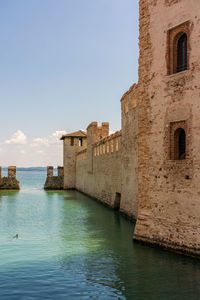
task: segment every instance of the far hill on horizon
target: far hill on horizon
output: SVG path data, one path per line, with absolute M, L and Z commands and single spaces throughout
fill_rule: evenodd
M 45 167 L 17 167 L 17 171 L 46 171 L 47 168 Z M 2 170 L 7 170 L 8 168 L 9 167 L 4 167 L 6 166 L 2 167 Z

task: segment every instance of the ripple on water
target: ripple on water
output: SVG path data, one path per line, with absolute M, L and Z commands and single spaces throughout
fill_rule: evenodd
M 200 288 L 199 284 L 200 272 L 199 261 L 150 247 L 132 243 L 132 237 L 134 224 L 126 220 L 118 214 L 85 196 L 77 192 L 43 192 L 42 187 L 45 180 L 46 172 L 20 172 L 20 178 L 22 186 L 21 192 L 0 192 L 0 300 L 15 299 L 102 299 L 144 299 L 153 300 L 157 299 L 168 300 L 174 299 L 179 300 L 200 299 Z M 12 238 L 16 233 L 20 234 L 17 240 Z

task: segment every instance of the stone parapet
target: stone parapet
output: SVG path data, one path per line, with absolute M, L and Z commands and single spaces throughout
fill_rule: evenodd
M 112 153 L 120 151 L 121 147 L 121 131 L 119 131 L 107 137 L 102 139 L 94 144 L 93 149 L 93 155 L 96 157 L 106 154 Z
M 16 177 L 16 166 L 9 166 L 8 169 L 8 176 L 6 177 L 2 177 L 2 167 L 0 167 L 0 190 L 19 190 L 20 188 L 20 184 Z
M 53 166 L 48 166 L 47 169 L 47 176 L 46 181 L 44 187 L 45 190 L 62 190 L 64 186 L 64 168 L 59 166 L 58 165 L 57 171 L 58 169 L 58 174 L 59 175 L 55 176 L 53 174 L 54 169 Z
M 121 131 L 118 131 L 102 139 L 94 144 L 94 147 L 101 145 L 109 141 L 121 136 Z

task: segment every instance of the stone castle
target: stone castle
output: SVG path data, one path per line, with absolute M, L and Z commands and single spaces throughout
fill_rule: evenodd
M 139 64 L 139 80 L 124 95 L 121 100 L 122 122 L 122 130 L 109 136 L 109 123 L 104 123 L 99 127 L 95 121 L 88 126 L 86 133 L 80 130 L 62 137 L 64 148 L 64 169 L 60 169 L 59 176 L 53 178 L 52 170 L 48 169 L 46 188 L 50 188 L 52 183 L 59 182 L 59 187 L 66 189 L 76 189 L 89 195 L 118 210 L 136 221 L 134 239 L 193 255 L 200 255 L 200 249 L 200 124 L 200 57 L 199 53 L 200 39 L 200 0 L 140 0 L 140 28 L 139 45 L 140 49 Z

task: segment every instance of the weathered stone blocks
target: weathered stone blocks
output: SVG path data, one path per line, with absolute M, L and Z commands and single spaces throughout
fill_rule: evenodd
M 138 197 L 138 217 L 134 234 L 134 239 L 190 254 L 200 254 L 200 206 L 199 201 L 200 189 L 199 185 L 200 175 L 198 166 L 200 159 L 200 142 L 199 138 L 200 126 L 199 115 L 200 111 L 199 100 L 199 84 L 200 70 L 199 49 L 200 45 L 199 30 L 199 19 L 196 12 L 200 10 L 200 2 L 195 0 L 188 1 L 184 0 L 166 0 L 164 6 L 162 1 L 148 1 L 140 0 L 140 48 L 139 69 L 138 100 L 139 106 L 138 111 L 138 172 L 139 176 Z M 182 33 L 187 34 L 188 42 L 187 52 L 189 56 L 187 60 L 188 65 L 186 70 L 177 73 L 172 58 L 176 58 L 177 52 L 168 50 L 177 45 L 173 38 Z M 179 128 L 184 130 L 186 135 L 185 148 L 186 146 L 185 156 L 180 160 L 176 150 L 181 151 L 176 146 L 177 141 L 175 133 Z
M 53 166 L 48 166 L 47 169 L 47 176 L 46 181 L 44 187 L 45 190 L 62 190 L 64 186 L 64 171 L 63 167 L 58 166 L 58 174 L 59 175 L 55 176 L 53 174 L 54 169 Z
M 16 177 L 16 168 L 15 166 L 11 166 L 9 167 L 8 168 L 8 177 L 2 177 L 2 169 L 0 166 L 0 190 L 19 190 L 20 188 L 20 184 Z

